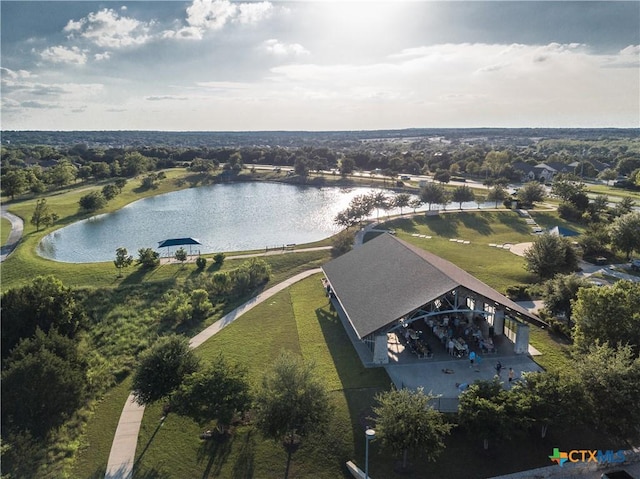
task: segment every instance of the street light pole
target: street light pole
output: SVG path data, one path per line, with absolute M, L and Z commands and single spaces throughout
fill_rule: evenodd
M 375 438 L 375 430 L 374 430 L 370 428 L 365 431 L 366 444 L 365 455 L 365 479 L 369 479 L 368 470 L 368 464 L 369 446 L 369 442 Z

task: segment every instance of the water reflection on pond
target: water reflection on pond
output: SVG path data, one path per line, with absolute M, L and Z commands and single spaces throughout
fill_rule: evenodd
M 115 212 L 96 216 L 65 227 L 45 237 L 37 249 L 43 257 L 66 262 L 93 262 L 114 260 L 116 248 L 125 247 L 135 257 L 139 248 L 156 248 L 159 242 L 168 238 L 195 237 L 203 246 L 193 247 L 192 252 L 196 253 L 198 248 L 202 253 L 259 249 L 285 244 L 313 242 L 330 236 L 338 230 L 333 220 L 337 213 L 346 208 L 353 196 L 370 192 L 369 188 L 306 187 L 286 184 L 258 182 L 226 184 L 193 188 L 139 200 Z M 166 254 L 166 249 L 159 252 Z

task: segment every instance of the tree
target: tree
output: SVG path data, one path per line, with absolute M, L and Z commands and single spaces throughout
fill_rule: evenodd
M 591 286 L 586 280 L 574 274 L 562 275 L 564 274 L 558 274 L 543 284 L 542 298 L 544 301 L 545 307 L 550 313 L 555 315 L 562 314 L 566 316 L 569 326 L 571 326 L 572 308 L 572 302 L 577 298 L 577 294 L 580 288 Z
M 23 169 L 13 168 L 2 175 L 2 190 L 13 199 L 24 191 L 27 186 L 27 178 Z
M 198 369 L 198 359 L 190 348 L 187 338 L 175 335 L 170 335 L 159 339 L 147 350 L 142 353 L 133 377 L 133 394 L 137 403 L 141 405 L 147 405 L 168 397 L 181 385 L 185 377 Z
M 38 276 L 31 283 L 21 287 L 8 290 L 2 296 L 2 321 L 0 321 L 2 349 L 3 356 L 7 355 L 10 351 L 21 339 L 31 337 L 38 328 L 46 333 L 52 328 L 69 337 L 73 337 L 84 323 L 86 318 L 85 308 L 78 302 L 72 289 L 65 286 L 60 280 L 53 276 Z
M 221 252 L 217 253 L 213 256 L 213 258 L 214 264 L 218 266 L 219 268 L 223 263 L 225 258 L 225 254 Z
M 181 247 L 176 251 L 174 256 L 176 260 L 180 262 L 184 265 L 184 263 L 187 259 L 188 255 L 187 256 L 187 251 L 182 247 Z
M 573 175 L 564 175 L 560 174 L 555 176 L 551 189 L 552 193 L 565 201 L 572 202 L 572 198 L 580 193 L 584 193 L 586 189 L 586 185 Z
M 557 373 L 545 372 L 534 372 L 523 375 L 522 380 L 514 385 L 511 394 L 519 396 L 518 403 L 524 406 L 523 412 L 528 416 L 529 421 L 540 425 L 541 438 L 545 438 L 549 426 L 552 425 L 559 429 L 571 426 L 580 421 L 585 415 L 585 409 L 583 403 L 584 392 L 581 384 L 569 375 L 561 376 Z
M 517 195 L 520 202 L 526 207 L 531 207 L 534 203 L 538 202 L 543 201 L 545 195 L 545 191 L 544 186 L 539 183 L 534 181 L 535 182 L 529 182 L 522 186 L 518 191 Z
M 425 395 L 421 387 L 415 391 L 404 388 L 399 390 L 394 389 L 380 393 L 374 397 L 377 403 L 373 408 L 376 424 L 376 431 L 380 438 L 383 446 L 402 454 L 402 470 L 408 469 L 407 457 L 409 452 L 419 453 L 430 461 L 435 461 L 445 448 L 444 439 L 451 431 L 452 425 L 447 422 L 443 414 L 433 408 L 429 403 L 436 396 L 430 395 Z
M 118 189 L 119 193 L 121 193 L 123 189 L 127 182 L 127 180 L 123 178 L 117 178 L 114 183 L 115 185 Z
M 81 197 L 79 201 L 79 204 L 82 209 L 89 211 L 95 211 L 101 209 L 106 205 L 107 201 L 101 192 L 95 191 Z
M 587 407 L 587 417 L 591 419 L 598 430 L 624 441 L 636 441 L 640 436 L 640 359 L 630 346 L 624 346 L 615 348 L 606 343 L 599 345 L 590 345 L 586 353 L 574 359 L 574 373 L 583 386 L 584 394 L 581 400 Z
M 29 431 L 36 437 L 44 437 L 54 428 L 59 426 L 82 404 L 86 390 L 86 363 L 78 352 L 75 342 L 52 329 L 46 334 L 38 328 L 34 337 L 22 340 L 11 353 L 5 362 L 1 380 L 2 394 L 2 414 L 3 436 L 6 430 Z
M 121 247 L 116 249 L 116 258 L 113 263 L 118 270 L 118 277 L 122 277 L 122 269 L 130 266 L 133 262 L 133 256 L 128 255 L 127 248 Z
M 379 213 L 380 209 L 386 210 L 389 203 L 389 199 L 383 191 L 379 191 L 375 193 L 371 193 L 367 199 L 363 199 L 364 202 L 369 201 L 372 207 L 376 209 L 377 217 L 379 220 Z M 368 213 L 362 216 L 366 216 L 370 213 Z M 366 205 L 363 209 L 367 209 Z
M 197 270 L 201 271 L 205 269 L 207 262 L 206 258 L 202 256 L 200 256 L 196 259 L 195 263 L 196 263 Z
M 568 239 L 563 237 L 546 233 L 535 238 L 531 247 L 526 250 L 524 254 L 525 262 L 525 269 L 536 274 L 543 279 L 548 279 L 559 273 L 571 273 L 577 269 L 578 262 L 576 253 L 572 245 Z
M 58 219 L 58 215 L 50 211 L 49 207 L 45 198 L 40 198 L 42 199 L 37 200 L 35 209 L 30 221 L 36 228 L 39 232 L 40 226 L 47 227 L 51 226 Z
M 152 268 L 158 266 L 160 263 L 159 257 L 159 253 L 154 251 L 152 248 L 142 248 L 138 250 L 138 256 L 137 263 L 145 268 Z
M 340 168 L 339 168 L 341 176 L 345 177 L 351 174 L 355 171 L 355 162 L 352 158 L 348 157 L 344 157 L 340 162 Z
M 613 214 L 615 217 L 622 216 L 633 211 L 633 209 L 636 205 L 635 200 L 630 197 L 623 197 L 615 206 L 613 210 Z
M 615 219 L 609 228 L 609 232 L 613 246 L 617 249 L 623 251 L 629 260 L 633 251 L 640 251 L 640 212 L 630 212 Z
M 410 195 L 406 193 L 400 193 L 395 196 L 395 197 L 393 201 L 395 207 L 400 208 L 401 215 L 403 215 L 403 208 L 409 206 L 409 205 L 411 201 L 411 195 Z
M 191 292 L 190 299 L 193 311 L 193 315 L 196 319 L 200 319 L 205 317 L 213 311 L 213 306 L 209 299 L 209 296 L 206 290 L 202 289 L 196 289 Z
M 451 176 L 451 174 L 446 170 L 437 170 L 434 175 L 433 180 L 442 183 L 449 183 Z
M 76 179 L 77 173 L 77 168 L 68 160 L 61 160 L 54 166 L 49 170 L 48 174 L 50 183 L 56 186 L 61 187 L 71 183 Z
M 271 369 L 264 375 L 255 399 L 255 408 L 258 427 L 264 436 L 278 441 L 282 440 L 287 454 L 287 461 L 284 478 L 287 479 L 292 455 L 299 445 L 299 441 L 313 431 L 319 431 L 328 422 L 332 409 L 329 404 L 329 396 L 321 380 L 315 373 L 314 363 L 304 363 L 302 359 L 289 352 L 283 352 L 276 360 Z
M 294 166 L 294 172 L 304 180 L 309 174 L 309 167 L 308 160 L 302 157 L 298 157 L 295 161 Z
M 423 202 L 420 198 L 414 198 L 409 202 L 409 206 L 413 209 L 415 215 L 417 208 L 419 208 L 422 206 Z
M 458 409 L 459 424 L 473 434 L 482 438 L 485 451 L 489 446 L 489 439 L 508 439 L 526 420 L 524 409 L 515 404 L 516 396 L 510 396 L 497 377 L 490 381 L 477 381 L 461 394 Z
M 459 209 L 462 210 L 462 202 L 469 202 L 474 201 L 475 195 L 469 186 L 465 185 L 462 185 L 455 188 L 452 194 L 451 199 L 454 201 L 459 203 Z
M 203 425 L 215 420 L 220 433 L 226 432 L 231 424 L 236 414 L 244 412 L 249 408 L 251 401 L 246 368 L 238 364 L 226 361 L 220 353 L 212 363 L 202 370 L 196 371 L 186 376 L 183 382 L 172 398 L 172 407 L 180 414 L 188 416 Z
M 107 201 L 111 200 L 111 199 L 115 198 L 120 191 L 118 187 L 114 184 L 106 184 L 102 189 L 102 194 Z
M 420 197 L 423 203 L 427 203 L 429 212 L 431 209 L 431 204 L 442 204 L 446 203 L 447 196 L 444 188 L 442 185 L 431 182 L 429 182 L 422 188 L 420 193 Z
M 613 346 L 620 344 L 630 344 L 634 349 L 636 355 L 640 355 L 640 311 L 638 307 L 638 298 L 640 298 L 640 283 L 622 280 L 609 287 L 604 288 L 582 288 L 578 291 L 576 300 L 573 305 L 574 335 L 574 342 L 577 350 L 586 350 L 591 344 L 607 342 Z
M 508 193 L 505 188 L 499 185 L 495 185 L 495 186 L 491 188 L 488 192 L 487 196 L 487 200 L 495 202 L 495 208 L 498 208 L 498 203 L 505 200 L 509 197 Z
M 343 230 L 336 235 L 332 238 L 332 248 L 331 253 L 333 257 L 337 257 L 351 250 L 353 245 L 354 241 L 355 234 L 347 230 Z

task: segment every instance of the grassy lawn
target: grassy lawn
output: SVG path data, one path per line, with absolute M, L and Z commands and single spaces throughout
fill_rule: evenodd
M 505 210 L 504 212 L 462 212 L 432 216 L 416 216 L 412 218 L 401 218 L 392 220 L 384 226 L 394 229 L 399 238 L 447 259 L 497 290 L 504 293 L 508 286 L 516 284 L 533 282 L 536 278 L 524 269 L 524 260 L 506 250 L 490 247 L 489 242 L 495 244 L 528 242 L 533 240 L 529 226 L 514 212 Z M 471 241 L 468 245 L 451 242 L 448 239 L 461 239 Z M 425 234 L 433 239 L 414 237 L 413 234 Z
M 586 190 L 588 193 L 592 193 L 602 195 L 606 195 L 610 197 L 618 197 L 620 198 L 625 197 L 629 197 L 636 200 L 636 202 L 640 202 L 640 193 L 622 188 L 617 188 L 605 185 L 599 184 L 601 185 L 587 184 Z
M 390 386 L 385 370 L 363 368 L 336 314 L 330 310 L 318 275 L 298 283 L 258 306 L 197 349 L 204 362 L 214 360 L 218 353 L 247 365 L 250 380 L 255 386 L 281 349 L 289 349 L 316 363 L 317 370 L 331 393 L 335 414 L 324 437 L 309 437 L 293 458 L 290 477 L 347 478 L 343 463 L 351 458 L 361 465 L 364 461 L 364 430 L 375 393 Z M 119 279 L 112 262 L 83 264 L 61 263 L 40 258 L 34 253 L 38 241 L 51 230 L 37 232 L 26 222 L 24 242 L 2 268 L 2 290 L 30 281 L 37 274 L 54 274 L 69 286 L 87 287 L 97 321 L 92 332 L 99 352 L 120 359 L 109 366 L 121 369 L 123 373 L 134 364 L 137 355 L 155 335 L 176 326 L 160 324 L 157 308 L 163 292 L 203 273 L 197 271 L 195 265 L 165 265 L 148 271 L 129 267 Z M 197 437 L 206 427 L 172 414 L 161 424 L 161 404 L 146 409 L 137 449 L 136 477 L 152 478 L 217 477 L 273 477 L 283 474 L 286 456 L 280 445 L 263 439 L 251 425 L 238 425 L 232 438 L 226 442 L 203 442 Z M 507 210 L 496 212 L 454 212 L 431 217 L 397 218 L 386 223 L 404 240 L 450 260 L 502 293 L 510 285 L 533 282 L 535 278 L 524 270 L 523 259 L 505 250 L 487 246 L 491 243 L 515 243 L 533 241 L 529 226 L 515 213 Z M 456 429 L 442 458 L 434 465 L 413 457 L 414 473 L 404 477 L 478 478 L 547 464 L 552 446 L 574 448 L 577 443 L 594 448 L 582 440 L 590 435 L 554 435 L 553 429 L 545 441 L 512 441 L 485 453 L 479 443 Z M 127 379 L 110 390 L 101 401 L 94 406 L 70 477 L 88 478 L 102 477 L 118 419 L 131 385 Z M 272 277 L 264 289 L 308 268 L 320 266 L 331 258 L 328 250 L 262 257 L 272 266 Z M 108 204 L 109 212 L 139 198 L 194 185 L 198 179 L 183 170 L 171 170 L 158 190 L 138 192 L 139 180 L 130 180 L 122 194 Z M 560 370 L 570 366 L 567 345 L 545 331 L 531 327 L 531 343 L 544 354 L 537 359 L 544 368 Z M 77 200 L 92 188 L 79 187 L 46 197 L 51 209 L 61 216 L 60 227 L 88 216 L 78 214 Z M 394 458 L 380 453 L 374 442 L 370 461 L 373 477 L 399 477 L 393 472 Z M 205 323 L 183 327 L 180 331 L 191 336 L 238 305 L 247 297 L 221 305 Z M 36 198 L 12 203 L 9 210 L 25 219 L 31 216 Z M 533 212 L 540 225 L 559 224 L 579 230 L 558 220 L 554 213 Z M 220 270 L 233 269 L 245 260 L 226 260 Z M 448 241 L 453 237 L 471 241 L 469 246 Z M 433 236 L 430 240 L 413 237 L 415 233 Z M 214 272 L 217 267 L 210 262 L 205 272 Z M 2 238 L 6 240 L 3 221 Z M 327 245 L 328 239 L 316 244 Z
M 257 384 L 265 370 L 282 349 L 291 350 L 316 363 L 317 370 L 332 395 L 335 415 L 326 432 L 327 436 L 309 438 L 294 456 L 290 477 L 311 477 L 326 478 L 345 477 L 344 462 L 354 456 L 354 428 L 361 433 L 363 429 L 358 420 L 369 407 L 373 393 L 389 386 L 389 380 L 383 369 L 364 369 L 350 343 L 339 320 L 330 309 L 318 276 L 313 276 L 280 293 L 252 310 L 205 343 L 198 351 L 204 361 L 211 361 L 221 352 L 229 359 L 240 362 L 247 366 L 251 383 Z M 204 429 L 187 419 L 171 414 L 160 428 L 161 406 L 146 409 L 138 446 L 138 467 L 136 477 L 277 477 L 284 471 L 285 455 L 282 447 L 272 441 L 265 440 L 249 425 L 239 426 L 231 440 L 223 444 L 203 442 L 197 436 Z
M 197 352 L 204 361 L 213 360 L 221 351 L 226 358 L 241 362 L 248 367 L 251 382 L 256 385 L 264 370 L 282 349 L 292 350 L 315 362 L 317 370 L 332 393 L 335 416 L 323 437 L 308 438 L 293 459 L 290 478 L 347 478 L 343 463 L 351 459 L 361 466 L 364 462 L 364 431 L 375 393 L 388 387 L 388 378 L 382 369 L 363 369 L 339 320 L 329 308 L 318 278 L 314 276 L 291 287 L 251 311 L 204 344 Z M 280 445 L 262 438 L 251 425 L 239 425 L 230 441 L 221 443 L 201 441 L 198 436 L 206 427 L 175 415 L 170 415 L 164 424 L 160 423 L 161 406 L 157 405 L 146 409 L 138 444 L 136 477 L 151 478 L 214 477 L 239 477 L 248 478 L 279 477 L 284 470 L 285 456 Z M 418 453 L 410 456 L 413 472 L 401 475 L 393 471 L 398 458 L 380 449 L 376 441 L 370 445 L 370 471 L 373 477 L 417 479 L 439 477 L 454 479 L 485 478 L 489 476 L 549 465 L 548 457 L 554 446 L 562 449 L 583 448 L 619 448 L 592 431 L 584 430 L 550 430 L 545 440 L 540 438 L 536 430 L 510 441 L 492 442 L 488 451 L 483 451 L 482 442 L 456 427 L 448 439 L 446 450 L 436 463 L 428 463 Z
M 8 220 L 4 218 L 0 218 L 0 245 L 5 245 L 8 239 L 9 235 L 11 231 L 11 222 Z
M 110 391 L 98 402 L 94 406 L 91 419 L 88 423 L 87 430 L 71 473 L 71 477 L 98 479 L 103 479 L 114 435 L 123 407 L 131 389 L 131 381 L 129 377 Z

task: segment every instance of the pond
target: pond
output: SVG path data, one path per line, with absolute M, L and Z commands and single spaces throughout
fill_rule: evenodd
M 140 248 L 153 248 L 163 255 L 174 254 L 176 248 L 157 250 L 159 242 L 171 238 L 194 237 L 202 245 L 190 247 L 192 254 L 262 249 L 318 241 L 334 234 L 340 229 L 332 222 L 337 213 L 345 209 L 354 196 L 372 192 L 370 188 L 309 187 L 278 183 L 249 182 L 213 185 L 178 191 L 136 201 L 115 212 L 92 217 L 60 229 L 46 236 L 38 246 L 38 253 L 43 257 L 59 261 L 77 263 L 113 261 L 117 247 L 125 247 L 135 258 Z M 466 207 L 478 207 L 473 203 Z
M 338 229 L 333 220 L 337 213 L 345 208 L 355 195 L 371 192 L 366 188 L 343 189 L 335 187 L 319 188 L 277 183 L 249 182 L 206 186 L 173 192 L 136 201 L 115 212 L 96 216 L 62 228 L 45 237 L 38 247 L 38 253 L 46 258 L 75 263 L 110 261 L 114 259 L 116 248 L 124 247 L 135 257 L 138 249 L 150 247 L 156 249 L 160 241 L 171 238 L 193 237 L 199 240 L 202 246 L 192 247 L 192 253 L 205 253 L 261 249 L 289 244 L 297 244 L 317 241 L 333 235 Z M 168 253 L 165 248 L 158 251 L 162 254 Z

